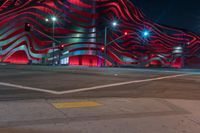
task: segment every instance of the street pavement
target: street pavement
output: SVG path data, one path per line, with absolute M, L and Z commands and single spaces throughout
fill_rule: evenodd
M 14 65 L 0 65 L 0 132 L 22 132 L 33 133 L 37 132 L 52 133 L 56 132 L 71 133 L 143 133 L 200 133 L 200 128 L 200 70 L 188 69 L 164 69 L 120 68 L 98 68 L 82 67 L 60 66 L 36 66 Z

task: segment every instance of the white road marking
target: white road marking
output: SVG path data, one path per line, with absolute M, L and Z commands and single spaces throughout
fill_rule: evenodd
M 101 85 L 92 87 L 76 89 L 64 91 L 56 91 L 44 89 L 31 87 L 19 85 L 8 83 L 0 82 L 0 85 L 5 86 L 18 88 L 26 90 L 29 90 L 42 92 L 58 95 L 74 93 L 87 91 L 96 90 L 98 89 L 111 87 L 118 86 L 126 85 L 136 83 L 147 82 L 159 80 L 166 79 L 174 78 L 179 77 L 191 75 L 192 74 L 179 74 L 177 75 L 166 76 L 162 77 L 154 78 L 139 80 L 136 80 L 124 82 L 114 83 L 113 84 Z
M 44 92 L 53 94 L 57 94 L 57 91 L 50 90 L 37 88 L 25 86 L 14 84 L 8 83 L 0 82 L 0 85 L 5 86 L 11 87 L 18 88 L 26 90 L 30 90 L 35 91 Z

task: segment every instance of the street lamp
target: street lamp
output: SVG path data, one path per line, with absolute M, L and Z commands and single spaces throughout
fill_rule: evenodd
M 115 20 L 112 24 L 113 26 L 117 26 L 117 22 Z
M 54 16 L 51 18 L 53 22 L 54 22 L 58 19 Z
M 143 46 L 144 44 L 145 46 L 148 40 L 151 36 L 151 31 L 148 29 L 143 29 L 141 32 L 141 37 Z
M 148 29 L 144 29 L 142 32 L 142 37 L 145 39 L 149 38 L 150 34 L 150 31 Z
M 54 38 L 55 30 L 55 23 L 57 20 L 58 19 L 54 16 L 51 17 L 52 25 L 52 31 L 53 29 L 52 36 L 53 40 L 52 47 L 53 52 L 52 53 L 53 55 L 52 64 L 53 66 L 55 62 L 54 61 L 54 52 L 55 42 L 54 40 L 55 36 Z M 49 22 L 49 19 L 47 18 L 44 20 L 47 22 Z
M 107 31 L 109 27 L 110 26 L 106 26 L 104 30 L 105 34 L 104 32 L 104 55 L 105 57 L 104 58 L 106 57 L 106 53 L 107 49 L 106 50 L 107 40 Z M 112 22 L 112 27 L 115 27 L 119 24 L 115 21 Z M 106 65 L 106 59 L 104 59 L 104 64 L 104 68 Z
M 135 32 L 130 32 L 130 33 L 126 31 L 125 30 L 124 34 L 113 40 L 107 43 L 105 40 L 105 46 L 100 49 L 105 52 L 106 55 L 106 51 L 105 50 L 107 46 L 120 39 L 127 36 L 128 35 L 139 35 Z M 151 31 L 146 29 L 146 30 L 141 31 L 142 35 L 141 33 L 141 37 L 138 38 L 142 39 L 146 41 L 147 38 L 148 40 L 151 36 Z M 115 25 L 113 22 L 113 27 Z M 105 39 L 106 41 L 106 37 L 105 35 Z M 105 64 L 104 65 L 105 67 Z
M 0 63 L 3 62 L 2 60 L 3 56 L 2 58 L 3 53 L 2 55 L 3 50 L 2 52 L 2 47 L 0 45 L 0 57 L 1 55 Z
M 47 22 L 50 20 L 47 18 L 44 20 Z

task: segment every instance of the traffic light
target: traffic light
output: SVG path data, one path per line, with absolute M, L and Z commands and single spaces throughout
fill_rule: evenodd
M 103 53 L 105 49 L 102 45 L 101 50 Z
M 64 44 L 61 44 L 60 46 L 60 50 L 63 51 L 64 49 Z
M 29 23 L 25 23 L 25 31 L 26 31 L 30 32 L 31 30 L 31 24 Z
M 124 32 L 125 37 L 127 34 L 128 36 L 128 32 Z

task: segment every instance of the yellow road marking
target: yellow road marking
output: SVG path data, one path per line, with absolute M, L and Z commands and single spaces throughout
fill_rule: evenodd
M 58 109 L 73 108 L 89 107 L 94 107 L 102 105 L 101 104 L 96 102 L 90 101 L 84 101 L 82 102 L 66 102 L 56 103 L 52 103 L 54 107 Z

